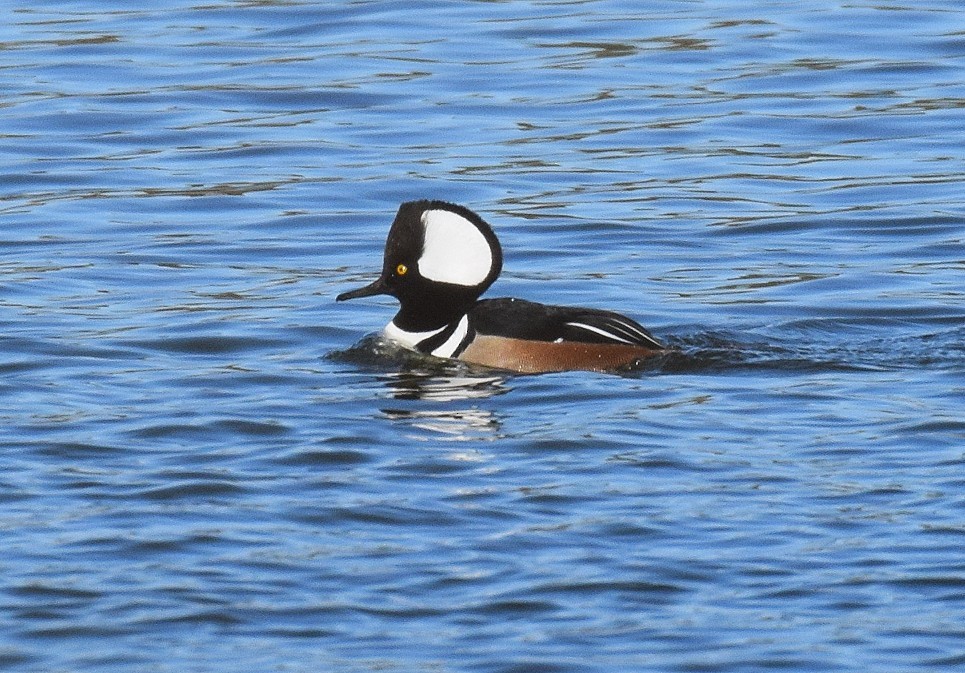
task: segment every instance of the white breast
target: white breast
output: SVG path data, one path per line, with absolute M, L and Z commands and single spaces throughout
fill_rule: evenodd
M 398 327 L 394 322 L 390 322 L 383 330 L 383 336 L 411 350 L 419 350 L 418 345 L 425 340 L 437 335 L 447 329 L 448 325 L 436 330 L 421 332 L 409 332 Z M 460 320 L 453 334 L 442 344 L 433 350 L 431 354 L 438 357 L 451 358 L 468 333 L 469 325 L 468 316 L 464 315 Z
M 383 335 L 387 338 L 403 346 L 412 350 L 416 350 L 419 343 L 438 334 L 444 330 L 445 326 L 436 330 L 421 332 L 409 332 L 398 327 L 394 322 L 389 322 L 383 330 Z

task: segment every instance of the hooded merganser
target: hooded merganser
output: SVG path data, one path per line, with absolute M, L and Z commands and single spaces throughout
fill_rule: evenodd
M 401 308 L 382 333 L 389 339 L 415 351 L 501 369 L 530 373 L 572 370 L 605 371 L 623 367 L 664 350 L 664 346 L 638 323 L 617 313 L 585 308 L 552 306 L 511 298 L 477 300 L 496 279 L 502 269 L 502 251 L 493 229 L 478 215 L 465 207 L 433 199 L 402 203 L 389 232 L 385 247 L 383 269 L 379 278 L 369 285 L 337 296 L 339 301 L 388 293 L 399 300 Z

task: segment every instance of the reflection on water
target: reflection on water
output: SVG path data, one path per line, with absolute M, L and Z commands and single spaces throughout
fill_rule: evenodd
M 465 441 L 495 438 L 500 426 L 497 415 L 490 411 L 476 406 L 453 409 L 449 403 L 443 408 L 433 408 L 435 404 L 481 400 L 505 394 L 511 390 L 503 376 L 475 374 L 468 371 L 457 374 L 431 373 L 410 370 L 391 374 L 381 377 L 391 396 L 399 400 L 428 402 L 416 408 L 386 408 L 382 410 L 386 417 L 456 440 Z M 435 365 L 440 371 L 462 369 L 459 363 L 436 361 Z
M 382 378 L 393 397 L 398 399 L 411 400 L 452 401 L 474 399 L 484 399 L 509 392 L 505 376 L 470 373 L 466 367 L 467 373 L 450 375 L 412 371 L 392 373 Z M 460 363 L 445 361 L 434 362 L 439 370 L 450 370 L 460 368 Z
M 445 360 L 407 350 L 385 339 L 379 334 L 370 334 L 348 350 L 334 352 L 328 357 L 351 362 L 383 372 L 376 377 L 384 388 L 387 397 L 406 403 L 419 403 L 402 407 L 381 408 L 381 412 L 385 417 L 397 422 L 457 441 L 493 439 L 497 436 L 500 426 L 498 415 L 475 404 L 464 407 L 457 403 L 481 401 L 512 392 L 511 375 L 455 361 Z
M 382 409 L 385 416 L 393 420 L 405 422 L 413 427 L 427 430 L 452 440 L 463 441 L 493 439 L 498 431 L 500 425 L 495 414 L 487 410 L 475 408 L 451 410 L 424 410 Z

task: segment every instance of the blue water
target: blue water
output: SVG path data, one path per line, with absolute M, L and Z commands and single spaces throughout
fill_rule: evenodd
M 947 671 L 965 668 L 965 141 L 965 12 L 955 0 L 878 3 L 528 2 L 76 2 L 6 3 L 0 17 L 0 669 L 22 671 L 790 671 Z M 375 278 L 386 231 L 400 201 L 442 197 L 476 209 L 495 227 L 506 253 L 504 276 L 489 294 L 615 309 L 637 318 L 676 351 L 620 375 L 581 373 L 511 376 L 404 356 L 373 337 L 395 311 L 391 298 L 335 304 L 334 295 Z

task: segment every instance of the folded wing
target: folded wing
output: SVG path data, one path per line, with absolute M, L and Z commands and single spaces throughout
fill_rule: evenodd
M 618 313 L 588 308 L 546 305 L 518 299 L 502 298 L 479 301 L 469 315 L 473 326 L 481 333 L 518 339 L 557 342 L 624 344 L 649 349 L 664 349 L 663 345 L 644 328 L 635 321 Z

